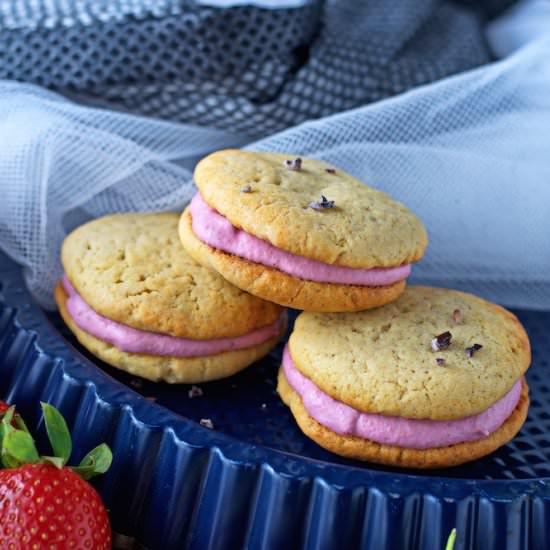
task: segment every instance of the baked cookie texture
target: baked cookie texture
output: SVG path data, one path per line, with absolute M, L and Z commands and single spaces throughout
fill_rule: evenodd
M 402 293 L 406 283 L 401 281 L 386 286 L 370 287 L 355 285 L 325 283 L 303 280 L 273 268 L 262 265 L 211 247 L 197 238 L 192 229 L 191 215 L 188 207 L 181 217 L 179 225 L 179 234 L 181 242 L 190 256 L 202 265 L 212 268 L 232 284 L 264 300 L 271 300 L 284 306 L 316 312 L 359 311 L 383 305 L 394 300 Z
M 318 422 L 308 414 L 298 393 L 292 390 L 281 368 L 278 377 L 278 391 L 282 399 L 291 410 L 301 430 L 319 445 L 336 454 L 350 458 L 399 467 L 424 469 L 443 468 L 459 465 L 486 456 L 512 439 L 520 430 L 527 416 L 529 401 L 527 384 L 523 382 L 520 400 L 513 412 L 499 429 L 482 439 L 436 448 L 420 449 L 406 448 L 382 444 L 358 437 L 337 434 Z
M 297 319 L 289 343 L 290 352 L 297 369 L 328 395 L 361 411 L 417 419 L 452 420 L 480 413 L 504 396 L 523 375 L 531 361 L 530 343 L 524 329 L 513 314 L 501 307 L 469 294 L 448 289 L 409 286 L 396 301 L 381 308 L 357 313 L 323 314 L 304 312 Z M 435 352 L 431 346 L 432 338 L 446 331 L 451 331 L 452 341 L 448 349 Z M 476 343 L 484 346 L 470 358 L 464 350 Z M 454 310 L 459 310 L 463 320 L 459 325 L 453 319 Z M 437 357 L 444 359 L 444 365 L 436 364 Z
M 114 346 L 91 335 L 78 327 L 68 312 L 65 305 L 68 296 L 62 285 L 58 283 L 54 294 L 61 315 L 65 322 L 81 344 L 94 355 L 106 363 L 137 376 L 153 381 L 165 381 L 169 383 L 200 383 L 223 378 L 233 375 L 267 354 L 277 343 L 284 334 L 286 329 L 286 323 L 282 323 L 279 337 L 270 339 L 259 345 L 243 349 L 230 351 L 207 356 L 186 358 L 161 356 L 124 352 Z
M 354 268 L 394 267 L 420 260 L 427 245 L 427 234 L 420 220 L 407 208 L 384 193 L 370 187 L 342 171 L 323 162 L 309 159 L 302 159 L 300 170 L 292 170 L 284 165 L 284 160 L 293 159 L 296 155 L 230 150 L 223 150 L 212 154 L 200 161 L 195 170 L 195 182 L 205 202 L 223 215 L 235 226 L 288 252 L 325 263 Z M 335 203 L 335 207 L 322 211 L 311 209 L 309 204 L 320 200 L 322 195 Z M 244 186 L 250 186 L 250 192 L 242 193 Z
M 259 299 L 229 284 L 215 272 L 200 265 L 186 253 L 178 239 L 178 213 L 156 213 L 152 214 L 119 214 L 98 219 L 81 226 L 67 236 L 62 247 L 61 257 L 65 273 L 81 297 L 100 315 L 134 328 L 183 338 L 208 339 L 239 336 L 275 322 L 283 310 L 279 306 Z
M 78 228 L 66 238 L 62 248 L 62 262 L 68 279 L 87 304 L 101 316 L 135 329 L 192 340 L 213 340 L 219 338 L 244 336 L 260 328 L 274 324 L 283 314 L 283 308 L 256 298 L 233 286 L 215 272 L 198 264 L 185 252 L 177 236 L 178 214 L 172 213 L 151 214 L 121 214 L 98 219 Z M 282 322 L 278 336 L 251 347 L 204 356 L 184 358 L 125 352 L 81 329 L 66 309 L 67 293 L 61 283 L 55 288 L 55 298 L 63 319 L 82 345 L 102 360 L 118 368 L 154 381 L 164 380 L 171 383 L 197 383 L 230 376 L 268 353 L 285 333 L 286 321 Z

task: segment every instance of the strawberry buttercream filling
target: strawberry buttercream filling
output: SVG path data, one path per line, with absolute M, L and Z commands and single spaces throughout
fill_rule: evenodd
M 478 440 L 488 436 L 499 428 L 513 412 L 519 402 L 521 391 L 521 380 L 517 381 L 507 394 L 480 414 L 455 420 L 442 421 L 423 419 L 412 419 L 361 412 L 329 396 L 297 369 L 286 345 L 283 355 L 282 365 L 286 379 L 294 391 L 298 393 L 308 414 L 321 424 L 334 432 L 342 435 L 355 436 L 382 444 L 408 448 L 422 449 L 442 447 L 459 443 Z
M 233 226 L 229 220 L 208 205 L 198 192 L 192 200 L 190 206 L 193 233 L 203 242 L 212 247 L 262 265 L 276 269 L 300 279 L 318 282 L 368 286 L 386 286 L 405 279 L 411 273 L 411 265 L 407 264 L 389 268 L 379 268 L 361 269 L 328 264 L 300 256 L 278 248 L 270 243 Z
M 207 356 L 229 351 L 248 348 L 259 345 L 280 334 L 285 313 L 273 323 L 241 336 L 202 340 L 196 340 L 183 338 L 136 329 L 109 319 L 95 312 L 83 299 L 72 285 L 65 274 L 61 282 L 68 295 L 66 308 L 71 317 L 79 328 L 97 338 L 114 346 L 120 350 L 126 352 L 161 356 L 182 357 L 194 357 Z

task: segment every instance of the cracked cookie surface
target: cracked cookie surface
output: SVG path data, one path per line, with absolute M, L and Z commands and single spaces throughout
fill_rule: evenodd
M 276 321 L 282 310 L 279 306 L 259 299 L 233 286 L 215 272 L 198 264 L 185 252 L 178 238 L 178 213 L 156 213 L 152 214 L 121 214 L 100 218 L 77 228 L 64 241 L 61 257 L 65 273 L 82 298 L 100 315 L 134 328 L 183 338 L 206 339 L 240 336 Z
M 304 312 L 297 319 L 289 343 L 290 352 L 297 369 L 328 395 L 361 411 L 410 418 L 441 420 L 451 420 L 474 415 L 483 411 L 505 395 L 528 368 L 531 358 L 529 340 L 522 326 L 514 315 L 503 308 L 466 293 L 444 289 L 409 286 L 396 301 L 381 308 L 357 313 L 333 313 L 325 314 Z M 432 338 L 448 330 L 453 335 L 448 349 L 434 351 L 431 346 Z M 475 344 L 483 345 L 470 358 L 465 350 Z M 444 365 L 437 364 L 436 358 L 444 358 Z M 455 310 L 459 310 L 460 316 L 454 315 Z
M 410 210 L 387 195 L 368 186 L 339 169 L 317 160 L 302 159 L 300 170 L 293 170 L 283 164 L 285 160 L 296 158 L 291 155 L 233 150 L 223 150 L 210 155 L 198 163 L 194 175 L 195 181 L 206 203 L 223 215 L 236 227 L 291 253 L 329 264 L 357 268 L 394 267 L 420 260 L 427 245 L 427 234 L 421 222 Z M 318 210 L 308 205 L 320 202 L 323 196 L 327 198 L 327 204 L 334 200 L 334 207 Z

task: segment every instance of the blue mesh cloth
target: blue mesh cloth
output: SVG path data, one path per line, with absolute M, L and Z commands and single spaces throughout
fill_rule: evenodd
M 438 0 L 303 0 L 280 9 L 267 9 L 257 5 L 236 5 L 227 9 L 185 0 L 13 0 L 0 3 L 0 79 L 11 79 L 35 83 L 57 91 L 79 101 L 167 119 L 230 130 L 257 138 L 312 118 L 316 118 L 369 103 L 487 62 L 490 57 L 482 35 L 479 15 L 469 8 Z

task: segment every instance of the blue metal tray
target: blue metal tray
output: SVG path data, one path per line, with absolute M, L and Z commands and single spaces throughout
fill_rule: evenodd
M 457 526 L 458 537 L 455 549 L 497 550 L 527 548 L 550 549 L 550 313 L 517 312 L 533 343 L 533 364 L 527 376 L 531 390 L 531 406 L 528 420 L 516 439 L 490 456 L 459 468 L 428 472 L 407 472 L 343 459 L 320 448 L 302 435 L 287 409 L 277 397 L 274 385 L 281 349 L 240 374 L 224 381 L 201 385 L 205 395 L 190 400 L 187 387 L 143 382 L 98 362 L 77 344 L 56 314 L 46 314 L 34 304 L 23 283 L 21 269 L 0 252 L 0 398 L 16 404 L 31 424 L 40 430 L 39 400 L 50 402 L 61 409 L 75 434 L 75 460 L 97 443 L 107 441 L 116 453 L 113 467 L 96 485 L 109 509 L 115 531 L 134 536 L 147 549 L 203 548 L 320 549 L 344 548 L 441 550 L 451 529 Z M 216 429 L 210 430 L 197 424 L 201 418 L 211 418 Z

